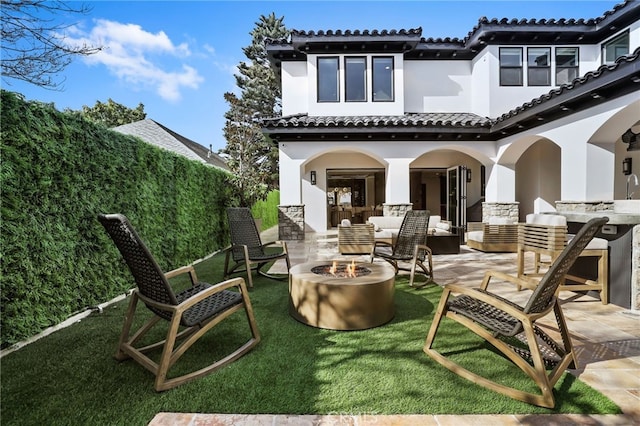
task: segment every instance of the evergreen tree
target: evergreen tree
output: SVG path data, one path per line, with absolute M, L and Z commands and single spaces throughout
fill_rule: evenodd
M 228 165 L 233 173 L 241 204 L 249 207 L 256 201 L 264 198 L 269 191 L 278 187 L 278 147 L 261 131 L 261 119 L 269 117 L 273 117 L 280 114 L 281 106 L 281 93 L 278 80 L 268 61 L 265 42 L 266 38 L 279 39 L 287 37 L 289 33 L 283 22 L 284 17 L 276 18 L 275 13 L 266 16 L 262 15 L 251 32 L 252 44 L 242 49 L 249 61 L 240 63 L 238 67 L 239 73 L 235 75 L 237 85 L 240 90 L 240 97 L 232 93 L 225 93 L 224 97 L 230 107 L 225 115 L 226 121 L 224 131 L 227 146 L 219 152 L 227 158 Z
M 129 108 L 124 105 L 118 103 L 109 98 L 107 102 L 103 103 L 98 100 L 92 108 L 85 105 L 82 108 L 81 115 L 92 121 L 102 123 L 109 127 L 114 127 L 142 120 L 146 118 L 146 114 L 144 111 L 144 105 L 140 102 L 135 109 Z

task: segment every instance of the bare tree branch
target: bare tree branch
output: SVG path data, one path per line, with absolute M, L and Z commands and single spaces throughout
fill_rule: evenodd
M 65 32 L 75 24 L 64 22 L 70 15 L 87 14 L 92 10 L 84 5 L 75 7 L 60 1 L 30 0 L 1 0 L 0 16 L 1 30 L 1 67 L 3 80 L 16 79 L 50 89 L 60 89 L 65 79 L 59 75 L 71 62 L 74 56 L 84 56 L 94 54 L 103 49 L 99 46 L 75 45 L 67 44 Z

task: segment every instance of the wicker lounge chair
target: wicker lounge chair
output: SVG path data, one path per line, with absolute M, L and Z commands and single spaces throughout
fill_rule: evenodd
M 566 273 L 593 237 L 609 219 L 597 218 L 589 221 L 554 261 L 523 307 L 487 290 L 491 277 L 518 285 L 524 279 L 493 271 L 487 272 L 480 288 L 470 288 L 446 285 L 424 346 L 425 353 L 451 371 L 484 387 L 525 402 L 553 409 L 555 404 L 553 387 L 566 368 L 578 367 L 570 337 L 559 302 L 556 297 L 556 291 L 563 282 Z M 443 317 L 455 320 L 486 340 L 528 375 L 540 389 L 540 395 L 509 387 L 470 371 L 446 357 L 433 348 L 435 338 Z M 553 312 L 562 342 L 556 342 L 535 323 Z M 551 371 L 547 374 L 548 367 Z
M 414 278 L 417 266 L 422 270 L 418 273 L 421 273 L 426 277 L 426 281 L 421 285 L 424 286 L 433 280 L 432 255 L 431 250 L 426 244 L 429 216 L 429 210 L 412 210 L 407 212 L 401 224 L 395 244 L 391 244 L 385 241 L 376 241 L 371 258 L 372 263 L 376 256 L 384 259 L 394 266 L 396 273 L 400 270 L 405 270 L 410 272 L 410 279 L 409 286 L 414 287 Z M 402 267 L 400 262 L 406 263 L 410 263 L 410 268 Z
M 252 274 L 254 268 L 259 275 L 274 279 L 287 279 L 290 266 L 290 262 L 285 241 L 276 241 L 263 244 L 254 219 L 249 208 L 237 207 L 239 208 L 227 208 L 231 240 L 231 246 L 226 249 L 224 272 L 224 278 L 228 278 L 233 273 L 247 272 L 248 287 L 253 287 Z M 282 278 L 270 275 L 262 271 L 262 268 L 270 263 L 280 259 L 285 259 L 287 267 L 287 275 Z M 282 248 L 275 251 L 265 250 L 269 247 L 277 244 Z M 235 263 L 230 267 L 230 259 Z
M 115 356 L 119 361 L 132 358 L 155 375 L 155 391 L 162 391 L 172 388 L 210 373 L 235 360 L 250 350 L 261 340 L 246 287 L 243 279 L 238 278 L 213 285 L 198 281 L 193 266 L 183 267 L 164 274 L 148 249 L 139 237 L 125 216 L 118 214 L 98 215 L 98 218 L 116 245 L 128 266 L 138 287 L 132 294 Z M 226 356 L 201 369 L 172 378 L 167 377 L 171 368 L 192 345 L 210 329 L 239 310 L 244 310 L 249 324 L 250 337 L 244 344 Z M 162 320 L 170 322 L 165 337 L 162 341 L 140 347 L 136 346 L 150 330 Z M 154 314 L 136 333 L 130 334 L 136 311 L 138 301 L 142 301 Z M 183 291 L 175 294 L 168 279 L 185 273 L 189 274 L 192 286 Z M 157 363 L 145 353 L 158 349 L 162 352 Z

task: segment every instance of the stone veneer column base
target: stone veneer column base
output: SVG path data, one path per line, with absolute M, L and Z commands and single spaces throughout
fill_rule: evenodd
M 383 216 L 404 217 L 407 211 L 412 210 L 412 204 L 399 204 L 383 203 Z
M 305 240 L 305 226 L 304 205 L 278 205 L 279 213 L 278 217 L 279 225 L 279 240 Z
M 490 217 L 506 217 L 513 220 L 511 221 L 515 223 L 519 221 L 519 202 L 482 202 L 482 221 L 487 223 Z
M 582 213 L 605 212 L 614 212 L 614 201 L 556 201 L 555 204 L 557 212 L 574 213 Z

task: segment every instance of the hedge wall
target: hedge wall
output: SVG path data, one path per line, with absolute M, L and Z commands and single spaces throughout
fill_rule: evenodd
M 83 309 L 107 301 L 133 287 L 132 279 L 115 247 L 96 219 L 98 213 L 123 213 L 129 218 L 165 270 L 189 263 L 229 244 L 225 207 L 234 204 L 225 172 L 162 150 L 132 137 L 123 135 L 85 120 L 76 114 L 57 111 L 52 105 L 24 101 L 21 95 L 3 90 L 1 94 L 0 184 L 1 192 L 1 271 L 0 320 L 2 348 L 29 337 Z

